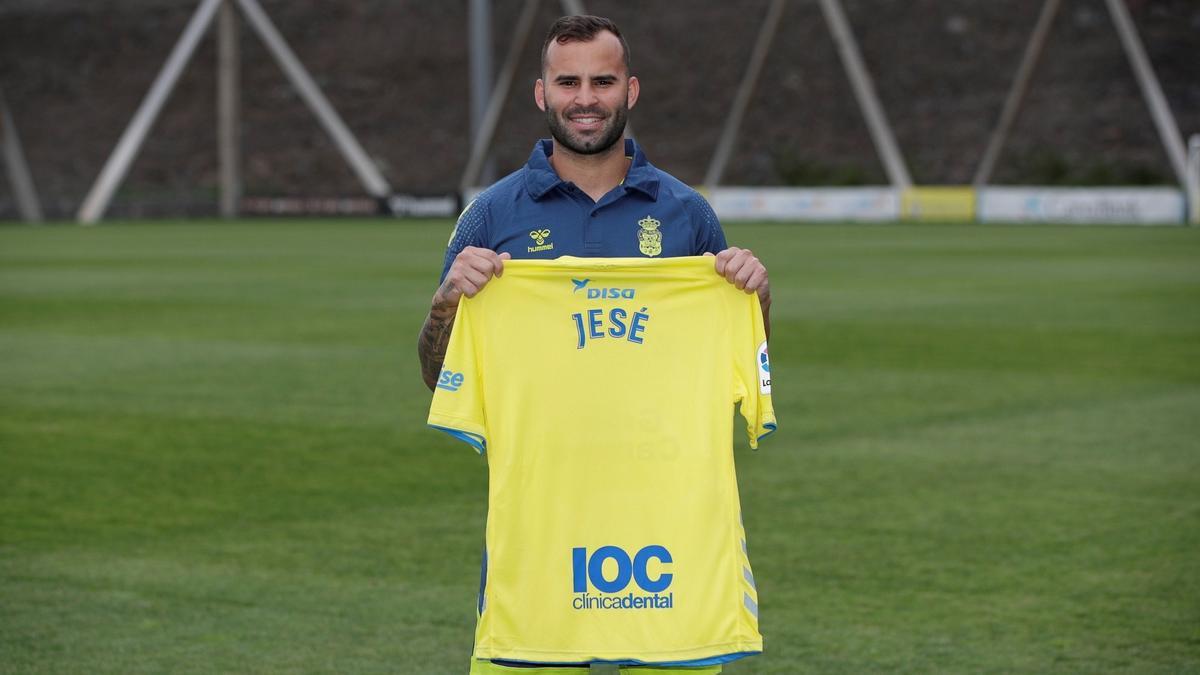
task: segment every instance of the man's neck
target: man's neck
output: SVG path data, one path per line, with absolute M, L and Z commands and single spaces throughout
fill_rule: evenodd
M 553 152 L 549 158 L 551 165 L 562 180 L 573 183 L 587 194 L 596 202 L 624 180 L 630 164 L 624 153 L 625 144 L 624 139 L 620 139 L 604 152 L 588 155 L 578 154 L 553 141 Z

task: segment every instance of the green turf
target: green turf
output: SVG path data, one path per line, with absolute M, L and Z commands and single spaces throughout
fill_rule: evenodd
M 470 449 L 423 426 L 429 396 L 417 374 L 414 341 L 436 278 L 449 223 L 307 222 L 125 224 L 0 230 L 0 673 L 463 673 L 471 643 L 485 501 L 485 465 Z M 759 583 L 766 654 L 728 667 L 728 673 L 991 673 L 1200 672 L 1200 232 L 1179 228 L 731 225 L 730 240 L 756 248 L 770 267 L 774 291 L 772 358 L 779 432 L 756 454 L 737 449 L 750 551 Z

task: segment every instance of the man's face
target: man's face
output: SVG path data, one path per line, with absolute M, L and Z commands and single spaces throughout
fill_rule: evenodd
M 588 42 L 551 43 L 548 49 L 543 77 L 535 84 L 535 101 L 546 114 L 550 132 L 558 144 L 575 153 L 589 155 L 606 152 L 622 138 L 629 109 L 636 103 L 639 85 L 637 79 L 628 75 L 618 37 L 604 30 Z

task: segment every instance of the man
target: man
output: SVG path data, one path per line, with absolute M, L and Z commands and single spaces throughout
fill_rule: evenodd
M 476 295 L 492 278 L 503 274 L 504 261 L 513 258 L 554 258 L 565 255 L 585 257 L 656 257 L 713 255 L 715 272 L 746 292 L 758 294 L 768 332 L 770 297 L 767 270 L 750 250 L 727 246 L 721 226 L 708 203 L 691 188 L 649 164 L 637 143 L 623 139 L 627 116 L 639 99 L 640 83 L 629 71 L 629 49 L 617 26 L 607 19 L 591 16 L 560 17 L 551 27 L 542 47 L 542 77 L 534 83 L 534 101 L 546 116 L 552 139 L 537 142 L 526 166 L 482 192 L 462 213 L 448 246 L 442 276 L 417 344 L 424 381 L 432 391 L 436 386 L 460 299 Z M 556 669 L 527 669 L 514 664 L 474 662 L 471 673 L 515 672 L 560 672 Z M 715 673 L 721 670 L 716 666 L 688 672 Z

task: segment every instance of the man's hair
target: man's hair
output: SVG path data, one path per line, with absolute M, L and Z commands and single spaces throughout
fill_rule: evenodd
M 551 43 L 566 44 L 570 42 L 590 42 L 601 32 L 608 31 L 617 37 L 622 48 L 623 60 L 628 74 L 630 70 L 630 51 L 627 43 L 616 24 L 607 18 L 589 15 L 573 15 L 559 18 L 551 25 L 543 44 L 541 54 L 541 69 L 545 72 L 548 51 Z

